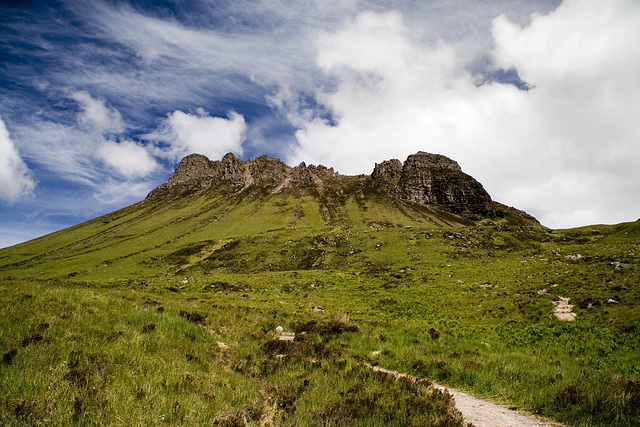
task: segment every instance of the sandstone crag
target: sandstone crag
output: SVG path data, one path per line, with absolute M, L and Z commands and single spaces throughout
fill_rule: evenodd
M 169 180 L 151 192 L 148 198 L 210 190 L 214 188 L 237 193 L 250 188 L 259 188 L 270 193 L 307 191 L 320 196 L 329 193 L 344 195 L 344 190 L 350 188 L 346 183 L 354 178 L 339 174 L 329 167 L 302 164 L 292 167 L 276 158 L 261 156 L 244 162 L 231 152 L 220 160 L 212 161 L 200 154 L 193 154 L 185 157 Z M 487 217 L 502 216 L 506 209 L 514 210 L 493 201 L 480 183 L 462 171 L 458 163 L 442 155 L 419 152 L 408 157 L 403 163 L 396 159 L 384 161 L 376 165 L 370 176 L 359 176 L 356 192 L 361 193 L 365 187 L 373 188 L 375 192 L 408 202 L 435 206 L 451 213 Z
M 333 169 L 314 165 L 307 166 L 303 163 L 295 167 L 287 165 L 279 159 L 265 156 L 261 156 L 244 162 L 232 153 L 228 153 L 220 161 L 212 161 L 200 154 L 193 154 L 185 157 L 168 181 L 158 187 L 149 194 L 148 199 L 162 195 L 205 190 L 217 185 L 227 186 L 236 190 L 242 190 L 253 185 L 260 185 L 278 192 L 293 188 L 310 188 L 321 189 L 328 178 L 339 176 Z
M 463 172 L 457 162 L 441 155 L 420 152 L 409 156 L 403 165 L 401 174 L 396 186 L 392 190 L 392 194 L 401 199 L 426 204 L 436 203 L 455 213 L 460 213 L 466 211 L 486 215 L 491 214 L 491 198 L 478 181 Z

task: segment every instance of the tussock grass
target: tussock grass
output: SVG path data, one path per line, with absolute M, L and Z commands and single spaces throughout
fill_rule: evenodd
M 171 294 L 160 295 L 143 291 L 13 282 L 2 285 L 3 318 L 0 350 L 4 354 L 0 384 L 0 420 L 3 425 L 57 424 L 198 425 L 316 425 L 320 416 L 340 425 L 373 424 L 383 418 L 388 425 L 403 425 L 409 419 L 421 424 L 463 425 L 445 396 L 432 396 L 403 384 L 386 384 L 361 367 L 355 355 L 336 341 L 345 334 L 358 334 L 357 324 L 313 315 L 292 318 L 276 304 L 268 302 L 257 307 L 227 305 L 205 294 L 202 298 Z M 295 328 L 300 337 L 292 342 L 279 341 L 274 337 L 275 324 L 290 317 L 287 328 Z M 348 391 L 355 386 L 364 388 L 357 392 L 357 402 L 344 403 L 338 390 Z M 401 397 L 416 395 L 425 411 L 417 412 Z M 365 412 L 353 412 L 351 407 L 367 401 Z
M 429 208 L 368 198 L 298 194 L 257 194 L 183 198 L 167 204 L 145 202 L 65 231 L 0 251 L 0 423 L 4 425 L 57 425 L 80 424 L 115 425 L 317 425 L 320 419 L 327 425 L 462 425 L 447 396 L 378 375 L 363 367 L 366 362 L 436 381 L 574 425 L 636 425 L 640 423 L 640 327 L 640 287 L 638 276 L 640 249 L 636 223 L 557 230 L 509 225 L 507 220 L 486 220 L 464 227 L 469 221 Z M 575 322 L 563 322 L 553 317 L 553 302 L 568 297 L 577 315 Z M 294 342 L 277 341 L 275 327 L 296 333 Z

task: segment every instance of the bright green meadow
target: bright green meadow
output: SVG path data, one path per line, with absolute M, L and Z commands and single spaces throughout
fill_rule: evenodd
M 640 222 L 559 230 L 519 223 L 511 218 L 493 219 L 463 218 L 437 209 L 368 194 L 357 196 L 322 196 L 300 193 L 272 194 L 258 190 L 241 194 L 215 193 L 182 196 L 169 200 L 147 200 L 83 224 L 0 251 L 0 425 L 211 425 L 222 426 L 411 425 L 464 426 L 448 395 L 428 387 L 433 381 L 573 426 L 640 426 Z M 555 302 L 567 297 L 576 315 L 574 322 L 554 317 Z M 408 373 L 424 381 L 399 380 L 369 369 L 368 364 Z M 296 337 L 284 342 L 275 335 L 278 325 Z

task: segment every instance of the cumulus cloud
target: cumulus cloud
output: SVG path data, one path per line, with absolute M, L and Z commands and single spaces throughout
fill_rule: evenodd
M 11 202 L 25 196 L 31 195 L 35 187 L 36 183 L 30 176 L 29 169 L 20 156 L 12 140 L 3 120 L 0 118 L 0 198 Z
M 640 106 L 640 50 L 639 3 L 629 0 L 602 3 L 591 0 L 570 0 L 548 15 L 534 15 L 529 25 L 523 27 L 502 16 L 493 22 L 495 68 L 513 69 L 533 88 L 528 91 L 496 82 L 481 84 L 468 72 L 463 50 L 443 41 L 430 43 L 413 37 L 401 14 L 364 12 L 340 30 L 326 33 L 318 39 L 317 65 L 338 82 L 335 90 L 320 92 L 316 99 L 332 112 L 333 120 L 315 117 L 302 125 L 296 135 L 299 145 L 289 158 L 290 164 L 304 160 L 334 166 L 344 173 L 369 173 L 374 162 L 389 158 L 401 158 L 419 149 L 444 154 L 459 161 L 464 169 L 482 182 L 495 199 L 530 211 L 547 225 L 558 227 L 605 221 L 633 220 L 640 206 L 629 203 L 628 196 L 639 192 L 640 174 L 633 160 L 640 158 L 639 131 L 634 125 Z M 611 188 L 626 189 L 611 196 Z
M 634 124 L 640 107 L 640 3 L 632 0 L 601 2 L 590 0 L 567 0 L 550 15 L 535 17 L 528 27 L 520 27 L 502 16 L 494 20 L 493 31 L 496 44 L 493 56 L 498 67 L 517 69 L 519 74 L 535 88 L 527 94 L 527 120 L 536 128 L 527 140 L 546 149 L 536 158 L 543 166 L 546 160 L 555 167 L 535 166 L 546 171 L 547 176 L 539 180 L 537 188 L 517 194 L 518 186 L 507 190 L 515 202 L 532 206 L 535 199 L 544 206 L 544 214 L 553 224 L 568 225 L 577 220 L 582 224 L 605 221 L 613 222 L 634 219 L 640 206 L 629 201 L 629 195 L 640 192 L 640 172 L 636 166 L 640 155 L 640 129 Z
M 86 126 L 95 131 L 102 134 L 107 133 L 120 133 L 124 131 L 125 127 L 120 113 L 115 109 L 107 107 L 102 100 L 92 98 L 86 91 L 77 91 L 70 94 L 71 98 L 78 102 L 81 108 L 81 112 L 78 116 L 78 120 L 80 124 Z
M 462 66 L 464 62 L 452 46 L 445 43 L 431 44 L 413 39 L 400 14 L 394 12 L 387 14 L 364 12 L 352 23 L 339 31 L 322 35 L 319 39 L 318 65 L 339 82 L 335 91 L 319 93 L 317 99 L 332 112 L 333 120 L 315 118 L 303 125 L 297 134 L 299 146 L 290 161 L 306 160 L 335 166 L 344 173 L 360 173 L 370 171 L 374 162 L 391 157 L 401 157 L 422 149 L 449 152 L 453 141 L 466 145 L 473 141 L 466 141 L 460 133 L 460 119 L 477 122 L 481 121 L 482 108 L 477 108 L 480 98 L 473 78 Z M 490 94 L 500 99 L 501 93 Z
M 117 171 L 120 175 L 129 180 L 147 176 L 159 166 L 150 154 L 146 147 L 129 140 L 125 140 L 120 142 L 110 141 L 104 141 L 100 146 L 98 150 L 98 155 L 110 166 Z
M 242 145 L 246 132 L 246 124 L 243 116 L 233 111 L 229 112 L 227 118 L 211 117 L 201 108 L 194 114 L 190 114 L 177 110 L 167 116 L 158 130 L 145 136 L 146 139 L 158 141 L 165 144 L 156 154 L 173 160 L 177 160 L 186 155 L 193 153 L 202 154 L 212 159 L 218 159 L 228 152 L 232 152 L 242 155 Z
M 78 126 L 34 118 L 28 125 L 17 126 L 17 133 L 27 156 L 40 166 L 58 175 L 60 179 L 99 189 L 104 187 L 106 181 L 111 180 L 129 183 L 121 189 L 133 189 L 132 182 L 148 177 L 160 167 L 152 155 L 151 148 L 132 140 L 123 133 L 127 127 L 119 111 L 105 105 L 104 101 L 93 97 L 86 91 L 73 91 L 68 96 L 79 104 L 80 110 L 75 117 Z M 132 192 L 125 190 L 125 195 Z

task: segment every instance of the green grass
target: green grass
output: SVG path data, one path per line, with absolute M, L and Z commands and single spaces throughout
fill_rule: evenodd
M 640 309 L 638 222 L 567 230 L 508 226 L 509 220 L 486 220 L 469 227 L 468 221 L 435 209 L 382 199 L 371 193 L 365 198 L 300 194 L 253 194 L 177 199 L 166 205 L 148 201 L 58 233 L 0 251 L 0 355 L 0 422 L 4 425 L 65 425 L 69 424 L 172 425 L 317 425 L 319 419 L 327 425 L 461 425 L 446 395 L 431 392 L 424 383 L 411 384 L 369 371 L 364 363 L 376 364 L 451 386 L 572 425 L 638 425 L 640 421 Z M 565 323 L 553 317 L 553 301 L 568 296 L 578 318 Z M 274 330 L 278 325 L 297 333 L 294 342 L 275 341 Z
M 274 340 L 274 327 L 281 323 L 288 325 L 303 321 L 290 313 L 286 306 L 274 301 L 260 303 L 247 296 L 248 305 L 237 305 L 243 300 L 204 293 L 162 294 L 125 289 L 92 288 L 61 285 L 38 285 L 31 283 L 11 283 L 2 286 L 3 313 L 0 343 L 4 357 L 2 365 L 0 419 L 3 425 L 53 424 L 198 425 L 206 424 L 235 425 L 272 423 L 286 425 L 316 425 L 320 416 L 329 423 L 371 425 L 381 420 L 390 425 L 404 425 L 409 419 L 419 424 L 461 425 L 446 396 L 432 393 L 425 388 L 379 378 L 363 366 L 353 352 L 339 345 L 341 328 L 357 334 L 358 326 L 320 316 L 297 325 L 310 331 L 291 343 Z M 424 413 L 412 410 L 412 401 L 403 398 L 420 400 Z

